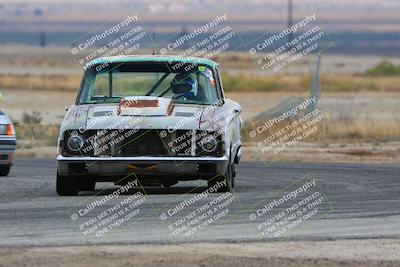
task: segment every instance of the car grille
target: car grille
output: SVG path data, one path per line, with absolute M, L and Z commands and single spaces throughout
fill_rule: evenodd
M 79 134 L 85 141 L 81 151 L 73 151 L 68 148 L 67 142 L 64 143 L 64 149 L 66 153 L 71 155 L 92 156 L 132 157 L 137 156 L 172 156 L 176 157 L 183 156 L 206 156 L 211 154 L 203 152 L 199 144 L 200 138 L 209 133 L 189 130 L 178 130 L 170 132 L 166 130 L 143 130 L 128 129 L 124 130 L 104 130 L 100 131 L 94 130 L 89 130 Z M 222 151 L 222 143 L 219 141 L 219 149 L 212 155 L 220 155 Z M 71 135 L 72 131 L 65 131 L 64 140 L 68 140 Z M 194 141 L 196 145 L 192 145 Z
M 141 130 L 136 133 L 122 141 L 120 145 L 115 149 L 115 153 L 119 156 L 124 156 L 128 157 L 133 156 L 168 156 L 169 154 L 167 149 L 159 135 L 157 131 L 153 130 Z

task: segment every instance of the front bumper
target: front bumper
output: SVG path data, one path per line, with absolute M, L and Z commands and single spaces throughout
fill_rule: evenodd
M 0 137 L 0 165 L 12 165 L 13 157 L 14 159 L 14 154 L 16 147 L 16 142 L 15 138 L 5 137 Z
M 209 179 L 224 172 L 228 163 L 228 159 L 226 156 L 220 157 L 65 157 L 61 156 L 57 157 L 59 175 L 73 175 L 77 176 L 84 175 L 88 175 L 103 178 L 97 180 L 112 181 L 114 178 L 129 175 L 133 173 L 138 176 L 150 176 L 162 178 L 173 178 L 177 180 Z

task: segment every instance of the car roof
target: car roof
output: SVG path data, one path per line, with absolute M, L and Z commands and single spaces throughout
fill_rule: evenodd
M 7 115 L 5 114 L 1 111 L 0 112 L 0 124 L 9 124 L 11 122 Z
M 181 57 L 171 55 L 167 56 L 143 55 L 128 55 L 124 56 L 102 57 L 93 60 L 88 63 L 87 66 L 91 66 L 100 64 L 120 62 L 122 63 L 127 62 L 181 62 L 193 64 L 204 65 L 214 68 L 218 65 L 216 62 L 209 59 L 194 57 Z

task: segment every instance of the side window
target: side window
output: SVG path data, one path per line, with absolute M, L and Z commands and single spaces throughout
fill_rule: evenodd
M 210 90 L 207 81 L 206 77 L 200 73 L 197 74 L 198 86 L 198 98 L 202 100 L 205 100 L 210 99 Z
M 224 91 L 223 86 L 222 79 L 220 75 L 219 67 L 217 66 L 215 70 L 216 70 L 216 80 L 217 84 L 218 98 L 220 99 L 224 99 Z
M 209 76 L 208 76 L 201 72 L 197 73 L 198 87 L 198 98 L 204 101 L 211 100 L 207 102 L 213 102 L 218 98 L 217 96 L 216 87 L 210 84 L 214 81 L 209 78 L 213 76 L 211 70 L 207 70 L 209 71 Z
M 92 96 L 108 96 L 109 92 L 108 88 L 109 86 L 108 72 L 103 72 L 105 73 L 98 74 L 95 79 L 94 84 Z

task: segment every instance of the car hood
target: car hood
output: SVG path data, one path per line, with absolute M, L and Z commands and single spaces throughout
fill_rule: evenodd
M 219 107 L 198 105 L 177 104 L 157 107 L 148 107 L 134 108 L 137 110 L 122 110 L 118 104 L 109 105 L 101 104 L 94 105 L 72 105 L 69 109 L 62 124 L 61 131 L 72 129 L 88 130 L 101 129 L 128 129 L 132 128 L 147 129 L 197 129 L 210 130 L 210 124 L 204 125 L 203 121 L 208 121 Z

